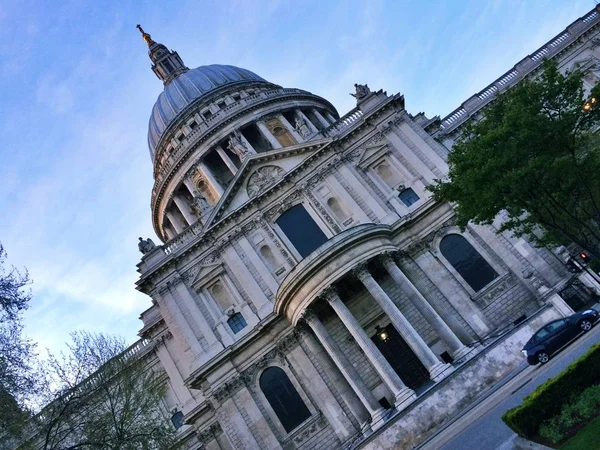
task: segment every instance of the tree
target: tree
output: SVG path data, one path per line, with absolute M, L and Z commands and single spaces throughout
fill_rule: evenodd
M 72 342 L 68 345 L 69 353 L 58 356 L 50 354 L 44 366 L 45 406 L 33 420 L 30 439 L 19 448 L 24 449 L 62 450 L 75 449 L 112 449 L 116 450 L 167 449 L 172 445 L 175 431 L 160 409 L 164 392 L 165 378 L 153 363 L 157 360 L 148 355 L 127 348 L 121 339 L 100 334 L 77 332 L 71 334 Z
M 503 210 L 509 213 L 500 230 L 509 230 L 518 235 L 527 235 L 540 245 L 576 243 L 600 260 L 600 141 L 596 131 L 600 124 L 600 88 L 597 84 L 586 97 L 583 80 L 584 75 L 579 70 L 562 75 L 554 62 L 545 61 L 542 75 L 537 80 L 525 80 L 501 95 L 484 111 L 482 120 L 468 125 L 462 138 L 453 148 L 449 155 L 449 176 L 430 188 L 438 201 L 457 202 L 458 224 L 463 228 L 470 222 L 489 224 Z
M 28 306 L 30 299 L 30 293 L 26 288 L 30 281 L 26 270 L 22 273 L 13 267 L 8 269 L 4 266 L 7 255 L 0 242 L 0 406 L 0 447 L 5 443 L 19 434 L 21 427 L 29 417 L 27 409 L 24 405 L 26 400 L 35 390 L 35 379 L 32 373 L 32 359 L 34 355 L 34 345 L 22 335 L 22 313 Z

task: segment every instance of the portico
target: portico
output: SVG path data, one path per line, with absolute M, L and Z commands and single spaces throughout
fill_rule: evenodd
M 362 225 L 347 230 L 332 238 L 316 252 L 303 259 L 288 275 L 283 281 L 278 292 L 275 307 L 276 311 L 287 316 L 294 326 L 301 321 L 307 324 L 371 416 L 372 428 L 377 428 L 384 416 L 381 406 L 381 392 L 390 393 L 389 401 L 397 411 L 406 408 L 417 396 L 414 390 L 407 386 L 402 377 L 407 375 L 406 368 L 392 360 L 381 351 L 377 344 L 378 335 L 367 329 L 366 322 L 372 322 L 373 317 L 390 328 L 396 340 L 387 343 L 392 346 L 396 341 L 403 346 L 405 354 L 424 370 L 419 385 L 432 381 L 438 382 L 454 370 L 451 364 L 444 362 L 437 356 L 398 305 L 398 295 L 404 296 L 418 313 L 421 322 L 426 322 L 455 360 L 463 358 L 472 350 L 464 345 L 401 270 L 394 258 L 396 250 L 389 227 L 381 225 Z M 319 315 L 325 309 L 334 312 L 335 320 L 339 320 L 366 360 L 380 382 L 377 395 L 355 368 Z M 342 288 L 350 282 L 354 283 L 354 291 L 362 290 L 373 316 L 368 320 L 356 313 L 348 306 L 349 296 L 348 289 Z M 393 294 L 387 292 L 377 279 L 375 272 L 384 273 L 392 284 Z

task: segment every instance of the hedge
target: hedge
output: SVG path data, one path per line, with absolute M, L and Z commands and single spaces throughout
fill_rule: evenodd
M 555 377 L 548 380 L 525 398 L 523 404 L 506 412 L 502 417 L 503 421 L 514 431 L 522 437 L 531 438 L 539 434 L 540 425 L 545 421 L 560 414 L 564 405 L 572 401 L 587 388 L 600 383 L 600 344 L 595 344 L 588 352 L 568 366 L 565 370 Z

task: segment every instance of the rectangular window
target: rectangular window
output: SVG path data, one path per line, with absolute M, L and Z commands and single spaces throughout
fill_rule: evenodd
M 302 205 L 296 205 L 283 213 L 276 222 L 298 252 L 303 258 L 307 256 L 316 249 L 328 240 L 328 239 L 321 229 Z
M 404 203 L 405 206 L 409 207 L 415 203 L 420 200 L 420 198 L 411 188 L 407 188 L 400 192 L 398 196 L 400 200 Z
M 229 318 L 227 322 L 234 334 L 237 333 L 243 329 L 247 326 L 247 323 L 241 313 L 235 313 L 234 315 Z

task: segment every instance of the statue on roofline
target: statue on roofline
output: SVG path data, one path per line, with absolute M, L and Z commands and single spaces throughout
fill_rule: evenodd
M 250 152 L 246 144 L 243 140 L 241 134 L 237 130 L 232 133 L 229 139 L 228 145 L 228 149 L 238 156 L 242 161 L 246 155 L 247 156 Z
M 358 100 L 359 100 L 365 97 L 371 93 L 371 91 L 367 84 L 363 85 L 355 83 L 354 85 L 355 89 L 355 93 L 350 93 L 350 95 L 354 97 Z
M 200 192 L 196 190 L 194 194 L 191 206 L 192 210 L 196 216 L 200 217 L 206 210 L 210 209 L 210 205 Z
M 307 124 L 304 118 L 298 117 L 296 117 L 295 122 L 295 130 L 299 133 L 302 138 L 307 138 L 311 133 L 310 129 Z
M 139 239 L 138 248 L 141 253 L 145 255 L 153 250 L 157 247 L 155 243 L 150 238 L 144 239 L 140 236 Z

